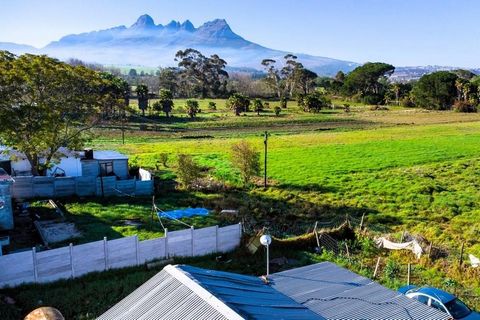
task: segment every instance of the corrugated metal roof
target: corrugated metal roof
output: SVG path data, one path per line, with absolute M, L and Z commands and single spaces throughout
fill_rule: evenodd
M 235 318 L 222 314 L 222 310 L 220 310 L 204 299 L 209 297 L 200 297 L 195 289 L 187 286 L 179 279 L 165 268 L 137 289 L 98 318 L 104 320 L 159 319 L 202 319 L 225 320 Z
M 284 319 L 324 319 L 308 309 L 266 284 L 260 279 L 256 277 L 237 274 L 233 273 L 203 269 L 184 265 L 176 267 L 182 270 L 197 283 L 210 292 L 239 314 L 248 319 L 275 319 L 279 320 Z
M 325 319 L 269 286 L 256 277 L 203 269 L 183 265 L 173 266 L 169 265 L 148 281 L 105 313 L 98 318 L 103 320 L 122 319 L 242 319 L 308 319 Z
M 449 315 L 429 307 L 415 300 L 407 298 L 402 294 L 386 288 L 375 282 L 329 262 L 324 262 L 308 266 L 285 271 L 271 275 L 272 287 L 278 290 L 318 314 L 328 319 L 449 319 Z

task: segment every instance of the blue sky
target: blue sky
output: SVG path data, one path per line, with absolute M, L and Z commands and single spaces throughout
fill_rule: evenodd
M 357 62 L 382 61 L 400 66 L 413 65 L 447 65 L 467 67 L 480 67 L 480 1 L 474 0 L 284 0 L 64 0 L 0 0 L 0 42 L 12 42 L 28 44 L 40 47 L 67 34 L 85 32 L 120 25 L 131 25 L 140 14 L 149 13 L 157 23 L 167 24 L 171 19 L 180 20 L 190 19 L 196 26 L 214 18 L 225 18 L 235 32 L 249 40 L 271 48 L 348 60 Z

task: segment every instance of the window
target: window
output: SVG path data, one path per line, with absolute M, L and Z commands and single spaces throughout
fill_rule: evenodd
M 445 306 L 448 310 L 453 318 L 458 319 L 463 318 L 465 317 L 471 313 L 471 311 L 462 301 L 458 299 L 455 299 L 451 301 L 446 303 L 445 302 Z
M 103 176 L 110 176 L 114 174 L 113 167 L 113 162 L 102 162 L 104 163 L 100 163 L 100 175 Z
M 413 298 L 420 302 L 424 304 L 428 304 L 428 300 L 429 298 L 427 296 L 423 295 L 419 294 L 421 295 L 417 295 Z
M 441 311 L 446 313 L 447 312 L 445 308 L 439 301 L 432 299 L 430 299 L 431 303 L 430 301 L 430 306 Z

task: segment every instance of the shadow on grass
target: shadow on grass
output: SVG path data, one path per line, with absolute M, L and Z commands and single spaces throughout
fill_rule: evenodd
M 283 183 L 275 187 L 278 189 L 280 189 L 288 191 L 303 191 L 310 192 L 331 193 L 336 192 L 339 190 L 338 189 L 332 186 L 327 186 L 316 183 L 305 184 L 299 185 L 293 184 Z

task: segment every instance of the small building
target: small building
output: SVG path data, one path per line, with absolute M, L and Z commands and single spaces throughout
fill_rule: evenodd
M 325 262 L 273 274 L 268 282 L 256 277 L 198 268 L 184 265 L 168 266 L 102 315 L 97 319 L 278 319 L 405 319 L 449 319 L 448 315 L 382 286 L 375 282 L 329 262 Z
M 0 168 L 0 230 L 8 230 L 13 229 L 14 225 L 13 216 L 12 202 L 11 197 L 11 186 L 14 181 L 7 173 L 4 169 Z M 0 256 L 1 254 L 1 246 L 0 248 Z
M 131 176 L 129 170 L 128 157 L 116 151 L 108 150 L 94 150 L 72 151 L 62 147 L 59 151 L 62 157 L 42 176 L 33 176 L 31 166 L 25 155 L 15 150 L 0 146 L 0 167 L 13 177 L 14 181 L 11 192 L 12 197 L 16 199 L 43 198 L 50 198 L 74 196 L 130 196 L 151 195 L 153 191 L 153 181 L 151 173 L 143 169 Z
M 120 179 L 128 179 L 128 156 L 112 150 L 93 150 L 89 149 L 82 151 L 73 151 L 65 148 L 61 148 L 58 153 L 62 155 L 57 163 L 56 163 L 47 171 L 46 176 L 52 176 L 56 177 L 63 176 L 71 177 L 90 176 L 116 176 Z M 0 147 L 0 168 L 3 168 L 10 176 L 30 176 L 32 172 L 30 164 L 26 157 L 23 153 L 4 147 Z

